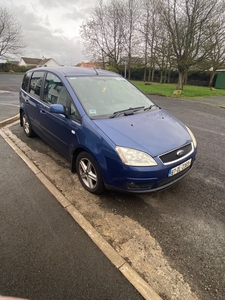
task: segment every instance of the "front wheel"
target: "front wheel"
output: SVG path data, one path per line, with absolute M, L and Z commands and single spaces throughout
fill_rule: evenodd
M 105 187 L 103 181 L 100 169 L 97 163 L 93 157 L 90 154 L 86 152 L 82 152 L 77 156 L 76 163 L 76 169 L 78 177 L 81 183 L 85 189 L 92 193 L 96 194 L 100 194 L 104 191 Z
M 26 115 L 23 111 L 22 114 L 22 126 L 25 133 L 27 137 L 31 137 L 35 136 L 35 134 Z

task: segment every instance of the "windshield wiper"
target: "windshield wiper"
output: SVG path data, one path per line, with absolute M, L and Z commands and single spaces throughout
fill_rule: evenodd
M 148 107 L 143 110 L 146 111 L 150 110 L 155 106 L 157 105 L 153 104 Z
M 136 112 L 140 110 L 143 110 L 144 108 L 144 106 L 140 106 L 138 107 L 134 107 L 136 108 L 131 107 L 127 109 L 114 112 L 110 117 L 111 118 L 113 118 L 123 114 L 123 115 L 127 116 L 129 115 L 133 115 L 135 111 Z

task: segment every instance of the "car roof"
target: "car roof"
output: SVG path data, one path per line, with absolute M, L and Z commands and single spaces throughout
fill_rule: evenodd
M 119 74 L 109 71 L 98 69 L 91 68 L 77 67 L 67 67 L 61 66 L 59 67 L 40 67 L 29 70 L 30 71 L 49 71 L 59 75 L 66 76 L 109 76 L 120 76 Z

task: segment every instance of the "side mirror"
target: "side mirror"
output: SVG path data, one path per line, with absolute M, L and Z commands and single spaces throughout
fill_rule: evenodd
M 52 104 L 50 107 L 50 112 L 52 113 L 61 114 L 65 115 L 66 114 L 65 107 L 61 104 Z

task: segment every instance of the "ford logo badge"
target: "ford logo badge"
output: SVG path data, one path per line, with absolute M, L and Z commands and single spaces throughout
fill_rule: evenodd
M 185 153 L 185 151 L 184 150 L 181 150 L 177 151 L 176 155 L 179 157 L 182 157 Z

